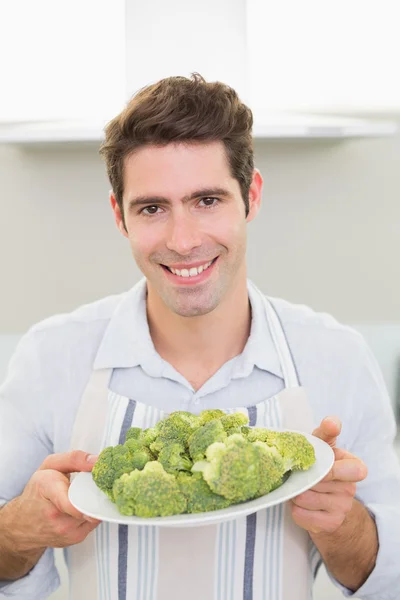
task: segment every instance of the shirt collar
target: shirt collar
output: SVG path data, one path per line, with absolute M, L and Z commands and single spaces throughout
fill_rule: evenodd
M 141 365 L 148 374 L 161 377 L 168 368 L 168 364 L 160 356 L 156 351 L 149 330 L 146 312 L 146 281 L 144 277 L 130 290 L 123 295 L 112 316 L 100 344 L 94 363 L 94 369 L 113 368 L 128 368 Z M 282 371 L 269 328 L 265 310 L 265 299 L 253 283 L 248 282 L 248 290 L 252 313 L 252 321 L 250 335 L 242 354 L 236 358 L 232 367 L 232 378 L 244 377 L 250 373 L 254 366 L 278 376 L 282 378 Z

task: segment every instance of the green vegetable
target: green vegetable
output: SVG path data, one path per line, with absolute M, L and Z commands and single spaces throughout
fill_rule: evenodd
M 199 417 L 199 423 L 200 425 L 204 425 L 206 423 L 215 419 L 220 419 L 220 418 L 225 416 L 225 412 L 219 409 L 213 409 L 209 410 L 204 410 L 200 412 Z
M 181 491 L 184 495 L 187 501 L 187 513 L 195 513 L 211 511 L 226 508 L 232 503 L 229 500 L 220 495 L 214 493 L 204 480 L 201 473 L 195 473 L 191 474 L 186 472 L 180 472 L 177 476 L 177 481 Z
M 188 412 L 182 411 L 176 411 L 160 422 L 156 425 L 157 434 L 154 441 L 150 444 L 150 448 L 153 453 L 158 455 L 164 446 L 173 443 L 178 443 L 187 449 L 187 443 L 188 439 L 193 432 L 199 425 L 199 421 L 198 417 Z
M 235 433 L 242 433 L 242 427 L 247 425 L 249 421 L 248 416 L 241 412 L 237 412 L 232 414 L 224 415 L 220 420 L 227 434 L 231 435 Z
M 125 442 L 130 439 L 139 439 L 139 438 L 142 434 L 142 429 L 139 427 L 132 427 L 126 432 Z
M 163 447 L 159 454 L 158 459 L 166 472 L 175 475 L 181 471 L 190 471 L 193 465 L 193 463 L 185 450 L 185 448 L 178 443 L 173 443 Z
M 195 463 L 192 470 L 202 472 L 204 479 L 214 493 L 221 495 L 233 502 L 242 502 L 255 497 L 260 486 L 259 469 L 259 454 L 252 443 L 248 442 L 241 434 L 235 434 L 226 438 L 225 442 L 216 442 L 207 449 L 206 460 Z
M 291 471 L 308 469 L 315 461 L 314 448 L 303 434 L 249 427 L 247 414 L 239 412 L 227 414 L 220 410 L 204 410 L 197 416 L 185 411 L 175 411 L 152 427 L 142 430 L 135 426 L 127 431 L 125 443 L 104 448 L 92 470 L 92 477 L 98 487 L 114 502 L 122 514 L 144 517 L 167 516 L 175 514 L 213 511 L 265 495 L 277 488 L 286 480 Z
M 192 433 L 188 440 L 189 453 L 193 461 L 204 460 L 207 448 L 212 444 L 219 441 L 223 441 L 227 438 L 227 434 L 220 419 L 215 419 L 207 422 Z
M 306 437 L 299 433 L 293 432 L 286 432 L 274 431 L 261 428 L 252 428 L 246 437 L 250 441 L 260 441 L 264 442 L 269 446 L 275 447 L 285 461 L 285 471 L 307 470 L 315 463 L 315 452 L 313 446 L 308 441 Z
M 140 452 L 136 457 L 136 452 L 124 445 L 120 445 L 107 447 L 100 453 L 97 461 L 92 470 L 92 477 L 98 487 L 107 494 L 110 499 L 114 501 L 112 489 L 115 480 L 124 473 L 128 473 L 136 468 L 143 468 L 150 458 L 145 456 Z
M 174 476 L 167 473 L 158 461 L 152 461 L 147 463 L 142 471 L 136 470 L 122 475 L 114 484 L 113 491 L 117 508 L 121 514 L 129 516 L 136 515 L 143 518 L 148 518 L 162 516 L 168 516 L 185 512 L 187 505 L 185 497 L 182 493 Z
M 259 465 L 259 483 L 257 492 L 257 496 L 262 496 L 267 494 L 277 488 L 282 484 L 282 479 L 285 473 L 285 461 L 276 449 L 260 441 L 255 441 L 253 445 L 258 455 Z

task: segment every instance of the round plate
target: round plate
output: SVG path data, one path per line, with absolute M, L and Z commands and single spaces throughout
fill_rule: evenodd
M 334 453 L 330 446 L 320 439 L 309 434 L 298 432 L 303 434 L 314 447 L 316 457 L 316 461 L 310 470 L 293 472 L 287 480 L 277 489 L 264 496 L 219 510 L 202 513 L 176 515 L 165 517 L 143 518 L 132 516 L 125 516 L 119 513 L 116 507 L 96 485 L 93 480 L 90 472 L 83 472 L 76 474 L 69 488 L 69 499 L 73 506 L 85 515 L 104 521 L 129 525 L 150 525 L 162 527 L 184 527 L 208 525 L 239 518 L 269 507 L 285 502 L 314 486 L 325 477 L 332 467 L 334 460 Z

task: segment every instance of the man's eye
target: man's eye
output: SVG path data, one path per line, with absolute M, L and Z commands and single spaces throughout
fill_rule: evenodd
M 144 208 L 140 211 L 146 215 L 152 215 L 156 214 L 159 208 L 159 207 L 155 205 L 151 205 Z
M 217 205 L 219 201 L 217 198 L 209 197 L 205 198 L 203 198 L 199 201 L 202 202 L 203 202 L 205 207 L 212 207 Z

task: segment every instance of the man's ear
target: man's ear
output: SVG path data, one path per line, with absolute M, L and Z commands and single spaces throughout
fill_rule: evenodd
M 249 222 L 253 220 L 257 214 L 260 208 L 261 203 L 262 195 L 263 180 L 260 171 L 254 168 L 252 180 L 249 190 L 249 212 L 246 218 L 246 221 Z
M 124 237 L 128 237 L 128 234 L 126 230 L 121 210 L 116 199 L 114 194 L 112 190 L 111 190 L 109 195 L 110 201 L 114 215 L 115 221 L 118 228 Z

